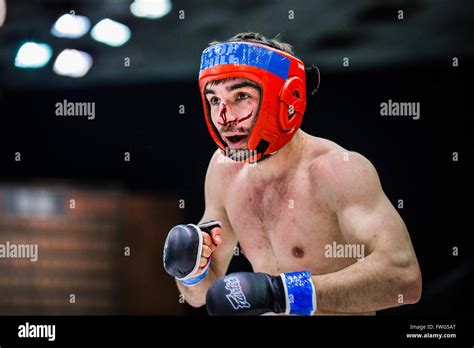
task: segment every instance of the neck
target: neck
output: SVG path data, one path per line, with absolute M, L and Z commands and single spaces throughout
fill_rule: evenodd
M 303 150 L 303 145 L 305 134 L 302 130 L 298 130 L 290 141 L 274 154 L 265 159 L 254 164 L 246 164 L 245 166 L 248 171 L 250 177 L 260 180 L 267 181 L 278 180 L 288 176 L 296 167 L 301 158 Z

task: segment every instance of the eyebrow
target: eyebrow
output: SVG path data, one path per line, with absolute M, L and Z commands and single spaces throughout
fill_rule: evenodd
M 206 87 L 204 91 L 205 94 L 215 94 L 215 91 Z
M 258 90 L 258 87 L 253 83 L 246 81 L 242 82 L 236 83 L 230 86 L 226 87 L 226 90 L 229 92 L 234 91 L 234 90 L 246 87 L 250 87 L 255 89 Z M 215 91 L 212 89 L 206 87 L 204 91 L 205 94 L 215 94 Z
M 240 82 L 227 87 L 226 88 L 227 91 L 230 92 L 237 89 L 245 87 L 250 87 L 258 90 L 258 89 L 255 84 L 247 81 L 242 81 L 244 82 Z

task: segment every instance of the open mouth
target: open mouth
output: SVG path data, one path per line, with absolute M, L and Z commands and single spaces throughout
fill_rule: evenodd
M 244 139 L 247 136 L 243 135 L 237 135 L 233 136 L 227 137 L 227 140 L 233 143 L 237 143 Z
M 245 134 L 242 134 L 238 135 L 224 136 L 228 145 L 232 148 L 237 148 L 242 146 L 246 144 L 247 139 L 247 135 Z

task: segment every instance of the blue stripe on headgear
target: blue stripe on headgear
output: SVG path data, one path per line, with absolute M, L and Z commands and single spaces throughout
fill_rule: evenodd
M 285 80 L 287 79 L 290 66 L 290 59 L 270 49 L 264 47 L 242 42 L 229 42 L 214 45 L 204 50 L 201 59 L 200 71 L 211 67 L 228 64 L 246 65 L 256 67 L 265 70 L 274 74 Z

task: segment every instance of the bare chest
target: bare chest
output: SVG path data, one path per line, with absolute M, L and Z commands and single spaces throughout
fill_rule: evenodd
M 225 203 L 229 221 L 239 241 L 242 251 L 252 264 L 254 271 L 275 274 L 304 270 L 308 270 L 316 274 L 332 272 L 347 266 L 347 261 L 328 259 L 325 255 L 325 246 L 334 242 L 339 243 L 344 242 L 338 226 L 336 217 L 314 195 L 309 178 L 303 174 L 297 174 L 289 183 L 278 183 L 261 186 L 253 184 L 243 179 L 236 179 L 234 183 L 227 191 Z

